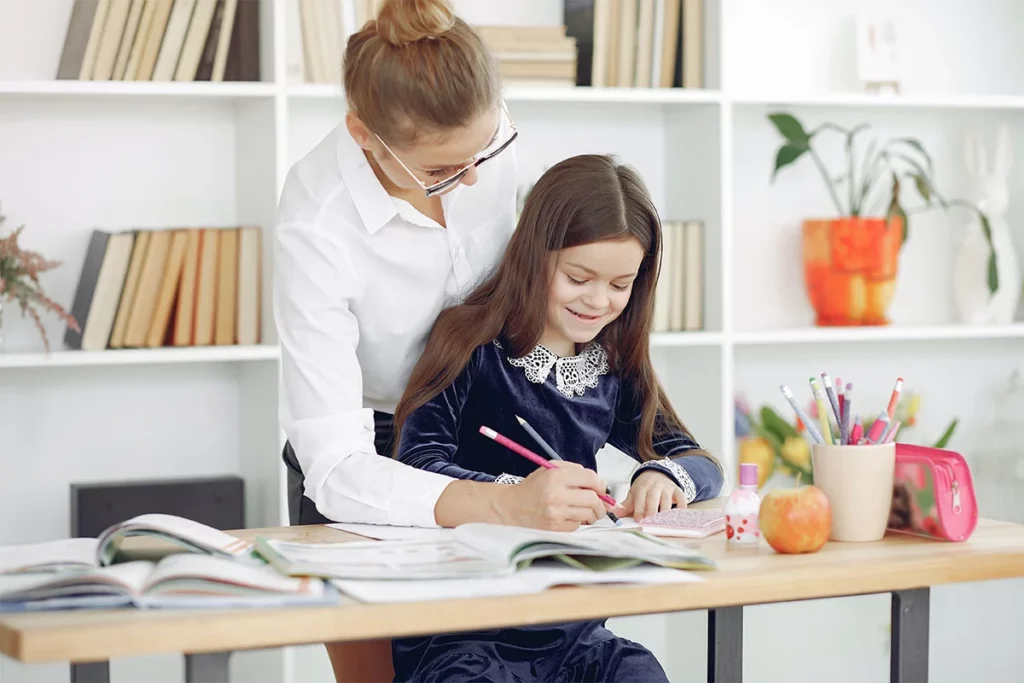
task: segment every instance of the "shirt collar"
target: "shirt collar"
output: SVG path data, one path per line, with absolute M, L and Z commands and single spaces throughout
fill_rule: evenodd
M 344 124 L 340 125 L 337 155 L 340 171 L 358 214 L 368 232 L 373 235 L 398 213 L 396 206 L 375 175 L 362 149 L 352 138 Z

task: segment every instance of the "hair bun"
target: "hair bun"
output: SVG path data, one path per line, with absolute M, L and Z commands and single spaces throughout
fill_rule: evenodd
M 376 20 L 376 30 L 379 37 L 393 46 L 401 47 L 425 38 L 438 37 L 455 27 L 455 13 L 447 0 L 383 0 L 380 5 Z

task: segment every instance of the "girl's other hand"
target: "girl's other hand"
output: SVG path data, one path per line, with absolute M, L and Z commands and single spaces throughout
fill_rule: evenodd
M 539 468 L 516 485 L 503 485 L 496 500 L 497 513 L 502 524 L 559 531 L 573 531 L 583 524 L 591 524 L 606 514 L 607 506 L 598 498 L 598 493 L 604 493 L 606 486 L 595 472 L 578 464 L 564 461 L 556 461 L 554 469 Z
M 649 471 L 639 474 L 632 484 L 625 500 L 622 505 L 627 515 L 631 515 L 637 521 L 662 511 L 671 509 L 674 505 L 679 508 L 686 508 L 686 502 L 685 493 L 672 479 L 656 471 Z

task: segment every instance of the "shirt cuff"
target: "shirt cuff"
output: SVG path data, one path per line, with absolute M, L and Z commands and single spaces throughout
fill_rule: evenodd
M 652 470 L 657 471 L 673 479 L 683 491 L 688 505 L 696 499 L 696 486 L 684 467 L 670 459 L 666 458 L 646 462 L 636 469 L 631 479 L 631 484 L 642 472 Z
M 438 527 L 435 516 L 435 506 L 442 493 L 454 479 L 445 475 L 423 470 L 396 462 L 404 470 L 395 477 L 390 508 L 390 520 L 392 525 L 401 526 Z

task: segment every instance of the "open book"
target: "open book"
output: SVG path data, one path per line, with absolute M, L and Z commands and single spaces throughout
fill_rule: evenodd
M 60 571 L 72 568 L 95 568 L 135 559 L 166 555 L 170 549 L 233 559 L 251 558 L 251 543 L 199 522 L 172 515 L 153 513 L 138 516 L 108 527 L 98 538 L 78 538 L 31 544 L 0 547 L 0 575 L 11 573 Z M 146 537 L 127 552 L 124 547 L 124 539 L 135 536 Z
M 580 569 L 599 571 L 617 570 L 643 564 L 680 569 L 714 569 L 714 563 L 697 551 L 682 545 L 666 542 L 639 532 L 581 534 L 568 532 L 555 532 L 483 523 L 458 526 L 450 538 L 317 544 L 288 542 L 258 538 L 254 550 L 281 572 L 290 576 L 314 576 L 338 579 L 426 579 L 505 575 L 528 566 L 536 560 L 549 560 Z
M 336 591 L 319 579 L 285 577 L 268 566 L 237 562 L 226 557 L 180 553 L 168 556 L 158 562 L 134 561 L 100 567 L 85 567 L 58 572 L 23 573 L 0 575 L 0 611 L 28 611 L 85 608 L 107 608 L 125 606 L 148 607 L 259 607 L 330 602 L 338 600 Z

